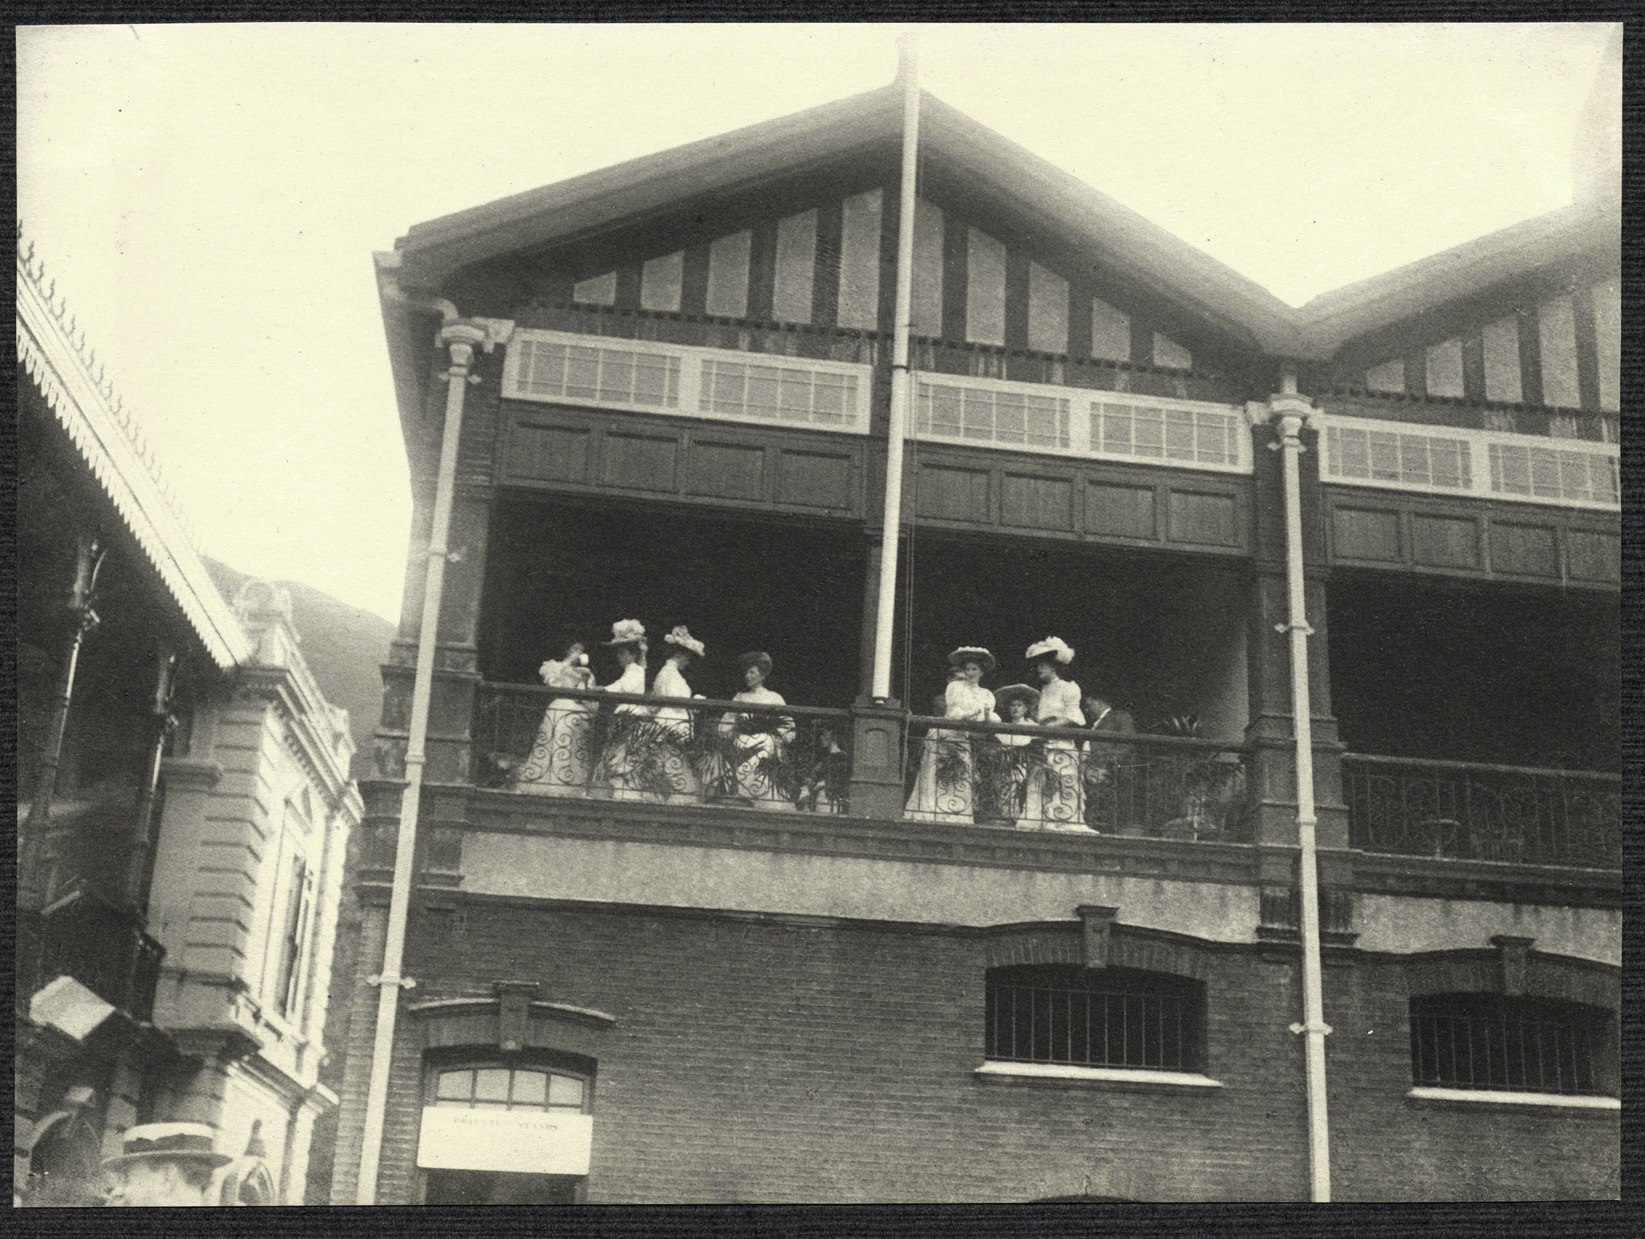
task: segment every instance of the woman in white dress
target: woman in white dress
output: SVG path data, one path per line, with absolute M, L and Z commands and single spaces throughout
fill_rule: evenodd
M 643 753 L 640 745 L 630 745 L 625 734 L 628 727 L 650 715 L 650 708 L 636 703 L 619 703 L 608 720 L 608 727 L 599 770 L 614 799 L 647 800 L 657 799 L 657 791 L 646 787 L 642 769 Z M 614 650 L 621 672 L 613 682 L 599 687 L 604 692 L 644 695 L 647 642 L 644 626 L 638 620 L 621 620 L 613 623 L 613 639 L 601 644 Z
M 905 809 L 905 817 L 913 820 L 964 822 L 973 821 L 974 779 L 973 736 L 967 732 L 933 728 L 925 736 L 920 770 Z M 960 676 L 949 681 L 943 696 L 943 718 L 970 722 L 998 722 L 993 694 L 979 683 L 983 675 L 995 668 L 996 661 L 989 651 L 980 647 L 961 647 L 949 654 L 949 664 Z
M 693 714 L 687 706 L 670 704 L 657 707 L 655 713 L 662 749 L 660 774 L 665 798 L 697 799 L 700 795 L 701 783 L 690 759 L 689 747 L 693 734 Z M 651 696 L 672 700 L 701 698 L 701 694 L 694 694 L 684 675 L 694 658 L 704 658 L 705 648 L 702 642 L 692 637 L 685 625 L 678 625 L 662 639 L 667 653 L 663 664 L 652 682 Z
M 596 710 L 592 702 L 580 699 L 554 698 L 546 709 L 529 756 L 516 777 L 516 789 L 530 793 L 550 795 L 586 795 L 593 758 L 589 730 Z M 595 681 L 582 643 L 568 645 L 562 660 L 546 660 L 538 670 L 544 684 L 557 689 L 590 689 Z
M 1045 767 L 1029 780 L 1023 822 L 1029 828 L 1077 831 L 1086 831 L 1080 747 L 1074 740 L 1051 736 L 1044 741 Z M 1043 727 L 1084 727 L 1080 686 L 1063 675 L 1075 652 L 1062 639 L 1052 636 L 1030 646 L 1025 657 L 1034 666 L 1041 684 L 1034 720 Z
M 1001 819 L 1015 823 L 1024 810 L 1027 767 L 1023 750 L 1036 741 L 1037 737 L 1021 733 L 1002 734 L 995 737 L 1001 748 L 996 751 L 990 789 L 992 798 L 996 803 L 992 806 Z M 1012 684 L 995 691 L 996 707 L 1004 722 L 1016 726 L 1030 726 L 1036 723 L 1033 716 L 1038 704 L 1039 692 L 1027 684 Z
M 750 712 L 724 714 L 719 727 L 721 735 L 730 738 L 732 748 L 731 771 L 736 798 L 768 810 L 788 810 L 796 807 L 776 786 L 771 767 L 782 760 L 787 747 L 795 738 L 795 726 L 792 719 L 786 716 Z M 773 666 L 771 657 L 765 652 L 748 652 L 739 656 L 738 662 L 743 674 L 745 687 L 733 697 L 732 701 L 763 705 L 786 705 L 785 698 L 764 686 Z

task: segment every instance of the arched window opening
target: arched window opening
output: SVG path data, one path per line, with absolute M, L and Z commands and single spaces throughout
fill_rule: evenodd
M 1204 985 L 1192 979 L 1123 968 L 1089 970 L 1060 964 L 991 968 L 986 979 L 986 1057 L 992 1061 L 1165 1071 L 1200 1072 L 1204 1065 Z
M 89 1206 L 101 1203 L 103 1186 L 99 1142 L 96 1132 L 82 1114 L 72 1110 L 64 1110 L 48 1116 L 37 1126 L 30 1146 L 26 1180 L 19 1187 L 17 1194 L 22 1204 L 30 1206 Z
M 1415 1086 L 1578 1095 L 1604 1095 L 1615 1092 L 1615 1014 L 1602 1008 L 1550 999 L 1486 994 L 1451 993 L 1420 996 L 1411 1000 L 1410 1025 L 1413 1082 Z
M 430 1054 L 417 1161 L 422 1171 L 424 1203 L 459 1205 L 573 1204 L 581 1200 L 592 1149 L 593 1063 L 578 1056 L 529 1051 L 473 1058 L 454 1053 Z

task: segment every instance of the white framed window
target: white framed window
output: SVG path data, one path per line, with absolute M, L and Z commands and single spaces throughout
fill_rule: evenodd
M 269 880 L 261 885 L 266 899 L 262 921 L 261 948 L 257 958 L 257 994 L 265 1007 L 296 1028 L 303 1027 L 307 997 L 307 984 L 315 921 L 317 882 L 313 801 L 306 787 L 297 789 L 285 800 L 280 827 L 270 841 L 272 857 Z
M 1620 507 L 1619 449 L 1615 444 L 1543 438 L 1538 436 L 1355 418 L 1329 421 L 1322 437 L 1321 478 L 1328 482 L 1515 501 L 1615 510 Z
M 615 340 L 542 330 L 517 330 L 509 345 L 502 393 L 508 398 L 864 435 L 868 434 L 873 374 L 868 366 L 820 359 L 779 356 L 679 345 Z
M 914 435 L 924 440 L 1087 458 L 1110 459 L 1224 472 L 1250 473 L 1250 433 L 1242 407 L 984 378 L 930 374 L 916 377 Z
M 916 425 L 919 436 L 1059 452 L 1070 447 L 1071 399 L 1050 389 L 1035 390 L 1029 386 L 982 379 L 945 379 L 921 376 L 916 383 Z

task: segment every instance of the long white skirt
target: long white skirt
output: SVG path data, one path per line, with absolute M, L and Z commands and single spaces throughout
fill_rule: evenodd
M 914 788 L 905 806 L 905 819 L 925 821 L 971 822 L 973 810 L 972 786 L 974 769 L 970 737 L 967 733 L 942 730 L 927 732 L 922 744 L 922 759 Z M 944 766 L 951 777 L 942 778 Z
M 587 794 L 594 760 L 590 730 L 594 717 L 594 707 L 588 702 L 569 699 L 554 699 L 546 709 L 528 758 L 520 770 L 515 783 L 517 790 L 544 795 L 583 796 Z
M 1080 831 L 1090 830 L 1084 819 L 1084 793 L 1080 753 L 1072 740 L 1049 739 L 1045 742 L 1044 757 L 1045 767 L 1030 777 L 1023 816 L 1018 822 L 1019 828 Z

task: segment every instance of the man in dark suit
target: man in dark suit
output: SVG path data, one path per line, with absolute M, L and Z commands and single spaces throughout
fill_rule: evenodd
M 1111 833 L 1140 833 L 1143 806 L 1132 803 L 1138 787 L 1134 774 L 1140 759 L 1133 744 L 1092 740 L 1086 744 L 1085 769 L 1085 806 L 1086 824 L 1095 830 Z M 1084 699 L 1082 706 L 1091 731 L 1119 737 L 1135 736 L 1137 730 L 1132 713 L 1093 693 Z

